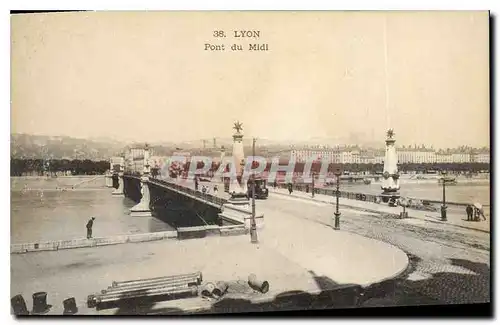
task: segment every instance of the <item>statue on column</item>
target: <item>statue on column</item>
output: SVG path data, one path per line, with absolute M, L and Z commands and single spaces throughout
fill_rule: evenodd
M 399 188 L 400 190 L 398 167 L 397 168 L 398 159 L 395 146 L 396 139 L 394 138 L 395 134 L 392 128 L 387 131 L 386 144 L 386 150 L 384 164 L 383 176 L 381 188 L 383 190 L 382 195 L 382 201 L 392 206 L 395 206 L 397 200 L 400 197 Z
M 232 160 L 234 165 L 233 169 L 237 175 L 231 175 L 232 177 L 229 188 L 229 192 L 231 195 L 231 200 L 235 202 L 241 202 L 241 204 L 248 204 L 247 189 L 247 185 L 243 177 L 244 170 L 245 164 L 245 158 L 243 144 L 242 142 L 243 136 L 242 132 L 243 128 L 243 124 L 238 121 L 234 123 L 233 129 L 236 131 L 233 135 L 233 158 Z

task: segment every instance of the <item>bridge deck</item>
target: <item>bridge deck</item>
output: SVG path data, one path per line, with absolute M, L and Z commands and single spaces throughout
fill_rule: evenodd
M 149 183 L 165 188 L 177 193 L 191 198 L 219 209 L 223 204 L 227 203 L 227 199 L 222 197 L 206 193 L 201 192 L 180 184 L 173 183 L 163 179 L 151 178 L 151 176 L 148 180 Z M 125 175 L 127 177 L 139 180 L 142 178 L 134 175 Z

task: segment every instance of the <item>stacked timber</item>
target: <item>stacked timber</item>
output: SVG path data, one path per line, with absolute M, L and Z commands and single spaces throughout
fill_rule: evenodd
M 102 290 L 100 294 L 90 295 L 87 300 L 87 304 L 89 308 L 98 307 L 103 304 L 111 304 L 126 300 L 148 299 L 162 297 L 162 300 L 168 300 L 194 296 L 198 295 L 198 287 L 202 281 L 202 275 L 200 271 L 195 273 L 160 277 L 154 278 L 135 280 L 117 282 L 113 281 L 111 286 L 106 289 Z

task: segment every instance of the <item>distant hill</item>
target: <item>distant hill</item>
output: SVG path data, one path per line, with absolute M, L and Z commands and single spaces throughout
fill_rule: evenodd
M 127 148 L 144 146 L 145 142 L 132 142 L 118 141 L 110 138 L 102 137 L 84 139 L 65 136 L 52 136 L 21 134 L 11 134 L 11 158 L 38 158 L 107 160 L 111 157 L 121 155 Z M 184 141 L 176 143 L 168 142 L 152 142 L 148 143 L 152 150 L 152 155 L 163 156 L 171 155 L 177 151 L 189 151 L 194 155 L 202 155 L 219 156 L 221 146 L 226 147 L 226 154 L 231 154 L 233 138 L 216 138 L 216 148 L 213 147 L 213 141 L 205 140 L 205 149 L 203 149 L 203 140 Z M 305 145 L 332 145 L 346 143 L 345 139 L 333 138 L 309 138 L 302 141 L 292 141 L 288 142 L 265 139 L 256 139 L 256 155 L 284 154 L 289 149 L 291 144 L 301 147 Z M 250 155 L 252 148 L 252 138 L 246 136 L 243 140 L 245 153 Z
M 108 139 L 82 139 L 63 136 L 51 136 L 20 134 L 11 134 L 11 158 L 17 158 L 34 159 L 41 158 L 50 159 L 48 158 L 59 159 L 75 159 L 106 160 L 110 157 L 118 155 L 127 144 L 121 142 Z

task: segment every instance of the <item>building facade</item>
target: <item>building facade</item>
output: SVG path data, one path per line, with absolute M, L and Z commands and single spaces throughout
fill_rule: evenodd
M 289 151 L 289 157 L 297 162 L 305 162 L 309 159 L 331 163 L 352 164 L 383 164 L 384 160 L 384 149 L 364 149 L 357 146 L 339 146 L 327 148 L 326 146 L 313 146 L 298 148 L 292 146 Z M 423 145 L 419 147 L 416 146 L 402 147 L 397 148 L 398 163 L 403 164 L 412 163 L 416 164 L 429 163 L 468 163 L 473 162 L 490 163 L 490 155 L 489 150 L 484 149 L 476 152 L 471 148 L 463 147 L 454 149 L 438 150 L 431 148 L 427 148 Z
M 474 161 L 472 162 L 483 163 L 490 163 L 490 153 L 488 152 L 480 152 L 478 153 L 474 153 L 471 158 Z

